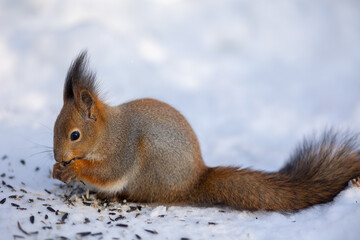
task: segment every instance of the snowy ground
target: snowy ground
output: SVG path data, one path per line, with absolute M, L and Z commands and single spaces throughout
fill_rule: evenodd
M 73 206 L 65 201 L 63 195 L 73 190 L 48 177 L 53 163 L 51 151 L 53 123 L 62 105 L 62 86 L 68 66 L 81 49 L 87 48 L 91 57 L 91 67 L 96 70 L 104 93 L 111 105 L 142 97 L 153 97 L 169 103 L 181 111 L 189 120 L 199 137 L 205 161 L 209 165 L 238 165 L 271 171 L 281 167 L 296 144 L 304 136 L 320 131 L 329 126 L 360 131 L 360 2 L 347 0 L 293 1 L 179 1 L 181 0 L 125 1 L 22 1 L 2 0 L 0 4 L 0 178 L 0 200 L 7 199 L 0 206 L 0 235 L 2 239 L 12 239 L 14 235 L 33 239 L 60 238 L 107 239 L 116 238 L 137 239 L 136 234 L 143 239 L 211 239 L 357 239 L 360 234 L 360 191 L 352 186 L 341 193 L 332 204 L 317 206 L 295 214 L 286 216 L 276 213 L 250 213 L 217 208 L 200 208 L 142 205 L 141 210 L 134 204 L 116 204 L 106 208 L 93 201 L 90 206 L 84 205 L 81 196 L 84 192 L 72 195 Z M 18 224 L 28 233 L 37 232 L 29 237 L 19 229 Z M 61 211 L 57 215 L 46 207 Z M 121 215 L 126 218 L 114 221 Z M 61 221 L 66 211 L 67 219 Z M 29 220 L 34 215 L 34 224 Z M 92 233 L 81 237 L 84 232 Z

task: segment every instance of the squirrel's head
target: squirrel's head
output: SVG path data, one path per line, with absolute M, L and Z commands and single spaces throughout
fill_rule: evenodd
M 63 97 L 64 99 L 64 104 L 54 126 L 54 156 L 56 161 L 65 163 L 77 159 L 93 159 L 99 144 L 101 134 L 103 133 L 106 120 L 105 109 L 106 105 L 100 100 L 95 80 L 95 76 L 87 67 L 87 63 L 86 52 L 84 51 L 77 57 L 70 67 L 65 81 Z

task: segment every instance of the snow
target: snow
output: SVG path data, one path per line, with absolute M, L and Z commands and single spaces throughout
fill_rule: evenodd
M 112 222 L 109 218 L 109 208 L 102 209 L 99 214 L 96 207 L 82 205 L 81 192 L 74 194 L 74 206 L 65 204 L 62 193 L 71 189 L 48 177 L 54 162 L 51 152 L 53 124 L 62 105 L 62 88 L 68 65 L 82 49 L 88 49 L 91 59 L 91 67 L 96 71 L 106 101 L 113 105 L 141 97 L 152 97 L 170 103 L 185 115 L 198 135 L 205 161 L 209 166 L 224 165 L 237 165 L 270 171 L 274 171 L 283 165 L 291 152 L 302 138 L 331 126 L 358 132 L 360 119 L 360 44 L 360 2 L 348 0 L 292 1 L 239 1 L 233 0 L 213 1 L 209 0 L 189 1 L 169 0 L 135 1 L 131 0 L 115 1 L 38 1 L 0 1 L 0 174 L 6 173 L 1 179 L 6 185 L 0 184 L 0 201 L 6 197 L 6 202 L 0 205 L 0 233 L 2 239 L 10 239 L 17 235 L 32 239 L 80 238 L 79 232 L 104 233 L 98 236 L 84 235 L 83 239 L 115 238 L 136 239 L 136 234 L 144 239 L 293 239 L 357 239 L 360 233 L 358 218 L 360 214 L 360 190 L 350 184 L 331 204 L 316 206 L 295 214 L 289 214 L 235 211 L 227 208 L 199 208 L 183 206 L 160 206 L 143 204 L 141 210 L 126 212 L 133 203 L 114 204 L 116 216 L 121 214 L 127 218 Z M 50 204 L 53 209 L 69 213 L 66 224 L 56 224 L 63 215 L 51 212 L 42 204 Z M 17 221 L 26 232 L 39 231 L 36 235 L 27 236 L 18 229 Z M 10 204 L 14 203 L 27 210 L 18 209 Z M 36 218 L 33 225 L 29 219 L 32 214 Z M 144 230 L 156 230 L 156 235 Z M 119 222 L 129 227 L 118 227 Z M 10 195 L 24 196 L 13 199 Z M 90 219 L 89 223 L 84 224 L 85 218 Z M 53 229 L 42 229 L 49 225 Z

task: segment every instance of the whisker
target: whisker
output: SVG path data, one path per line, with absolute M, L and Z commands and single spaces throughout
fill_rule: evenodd
M 52 151 L 50 150 L 45 150 L 40 152 L 38 152 L 30 155 L 26 158 L 30 158 L 36 156 L 40 154 L 48 153 L 52 154 Z
M 44 124 L 39 122 L 39 126 L 40 125 L 48 130 L 52 133 L 53 129 L 52 131 L 52 128 L 49 127 Z
M 29 140 L 28 141 L 35 145 L 37 145 L 33 147 L 35 148 L 36 147 L 41 147 L 51 149 L 53 149 L 53 147 L 42 144 Z
M 38 144 L 36 144 L 38 145 L 33 147 L 36 148 L 43 148 L 52 149 L 54 148 L 49 146 Z

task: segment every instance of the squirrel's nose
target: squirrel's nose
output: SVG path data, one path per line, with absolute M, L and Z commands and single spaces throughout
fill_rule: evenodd
M 67 152 L 55 151 L 54 149 L 54 157 L 56 162 L 65 162 L 69 161 L 72 157 L 72 153 L 71 152 Z
M 60 152 L 54 150 L 54 157 L 56 162 L 62 162 L 62 160 L 60 156 L 62 155 L 58 153 Z

